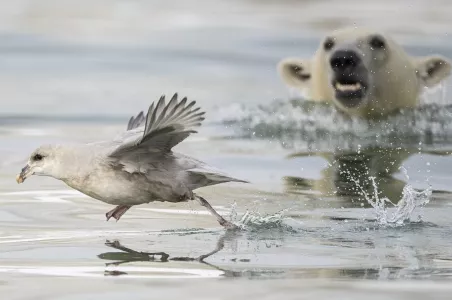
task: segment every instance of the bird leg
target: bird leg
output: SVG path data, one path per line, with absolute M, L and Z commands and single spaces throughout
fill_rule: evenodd
M 118 206 L 106 213 L 107 222 L 112 216 L 117 221 L 122 217 L 120 216 L 124 215 L 131 206 L 125 205 L 120 205 Z
M 206 254 L 200 255 L 196 260 L 200 262 L 204 262 L 205 259 L 215 254 L 224 249 L 225 243 L 225 241 L 227 234 L 222 235 L 220 238 L 217 242 L 216 248 L 210 252 Z
M 195 197 L 201 205 L 202 206 L 206 208 L 209 212 L 215 216 L 220 225 L 221 225 L 227 229 L 235 229 L 233 230 L 239 229 L 239 227 L 223 218 L 220 214 L 218 214 L 210 204 L 203 198 L 197 195 Z

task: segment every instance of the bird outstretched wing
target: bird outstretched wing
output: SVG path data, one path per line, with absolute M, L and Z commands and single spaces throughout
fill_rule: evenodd
M 119 157 L 133 152 L 138 153 L 143 153 L 170 152 L 172 148 L 184 140 L 192 133 L 196 133 L 195 128 L 199 127 L 204 119 L 205 112 L 200 112 L 200 107 L 195 107 L 196 101 L 188 102 L 186 97 L 179 101 L 177 92 L 166 105 L 165 100 L 165 95 L 161 96 L 157 104 L 153 103 L 151 104 L 145 117 L 142 111 L 135 117 L 131 117 L 128 123 L 127 130 L 120 140 L 118 146 L 108 155 L 111 157 Z M 140 128 L 144 123 L 144 129 Z

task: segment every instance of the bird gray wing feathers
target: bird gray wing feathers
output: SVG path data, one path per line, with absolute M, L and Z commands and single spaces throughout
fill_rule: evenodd
M 177 92 L 166 105 L 164 95 L 160 98 L 156 105 L 152 103 L 149 108 L 146 117 L 142 111 L 135 117 L 131 117 L 127 125 L 127 130 L 117 137 L 111 142 L 106 154 L 108 163 L 114 167 L 122 169 L 130 173 L 138 172 L 141 173 L 147 173 L 151 170 L 168 171 L 193 168 L 198 166 L 198 161 L 187 158 L 177 157 L 172 153 L 171 149 L 186 138 L 192 133 L 197 132 L 193 129 L 200 126 L 204 118 L 204 112 L 199 112 L 200 108 L 195 106 L 196 102 L 192 101 L 188 103 L 185 97 L 179 102 Z
M 205 112 L 199 112 L 200 108 L 195 106 L 196 102 L 192 100 L 189 104 L 185 97 L 179 102 L 177 92 L 166 105 L 164 95 L 160 98 L 156 105 L 152 104 L 149 108 L 146 117 L 141 111 L 136 117 L 132 117 L 129 121 L 126 132 L 116 140 L 120 145 L 113 150 L 109 157 L 119 157 L 131 152 L 169 152 L 173 147 L 181 142 L 191 134 L 196 132 L 194 128 L 199 127 L 204 119 Z M 144 123 L 144 129 L 141 127 Z
M 141 126 L 145 120 L 144 114 L 142 110 L 136 117 L 132 116 L 129 121 L 127 126 L 127 130 L 131 130 L 137 128 Z

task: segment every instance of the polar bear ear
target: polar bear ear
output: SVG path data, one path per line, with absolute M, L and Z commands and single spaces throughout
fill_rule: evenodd
M 306 88 L 308 87 L 311 81 L 311 61 L 302 59 L 294 58 L 286 58 L 279 62 L 278 67 L 278 71 L 284 82 L 291 87 Z
M 417 75 L 420 79 L 423 85 L 427 87 L 432 87 L 439 83 L 444 79 L 450 75 L 451 71 L 451 63 L 446 58 L 439 56 L 430 56 L 424 57 L 416 58 L 415 66 Z

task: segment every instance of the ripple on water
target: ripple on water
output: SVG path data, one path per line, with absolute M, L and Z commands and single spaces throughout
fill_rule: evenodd
M 0 273 L 17 273 L 33 275 L 61 276 L 80 277 L 104 278 L 109 275 L 117 277 L 120 275 L 127 275 L 127 278 L 158 279 L 170 279 L 211 278 L 216 278 L 222 275 L 224 272 L 217 270 L 200 269 L 182 268 L 167 268 L 128 266 L 122 266 L 121 271 L 117 271 L 113 268 L 82 266 L 66 266 L 62 267 L 54 266 L 41 266 L 0 266 Z

